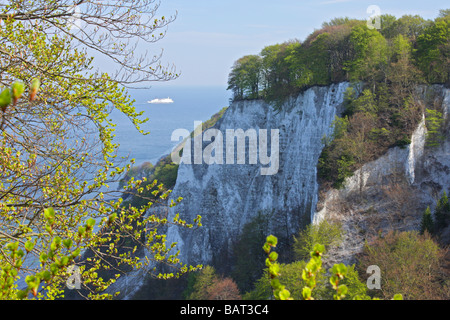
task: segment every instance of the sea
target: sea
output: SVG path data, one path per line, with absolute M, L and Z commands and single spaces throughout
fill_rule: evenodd
M 154 87 L 147 89 L 128 89 L 131 98 L 135 100 L 135 105 L 137 112 L 144 111 L 142 118 L 149 118 L 148 122 L 142 125 L 142 129 L 150 134 L 146 135 L 139 133 L 129 119 L 119 111 L 115 110 L 111 115 L 111 119 L 116 123 L 114 143 L 120 144 L 117 154 L 120 160 L 128 161 L 135 158 L 135 167 L 147 161 L 155 164 L 163 156 L 169 154 L 179 141 L 171 141 L 172 132 L 177 129 L 186 129 L 190 131 L 194 131 L 194 121 L 205 121 L 224 107 L 229 106 L 231 94 L 225 87 L 183 87 L 167 85 L 163 87 Z M 171 98 L 174 103 L 166 104 L 152 104 L 148 102 L 154 99 L 164 99 Z
M 127 117 L 117 110 L 113 111 L 110 116 L 116 125 L 114 143 L 119 144 L 117 155 L 126 163 L 135 158 L 135 166 L 148 162 L 154 164 L 163 156 L 168 155 L 178 143 L 171 141 L 172 131 L 181 128 L 194 131 L 194 121 L 206 121 L 223 108 L 229 106 L 230 92 L 222 87 L 180 87 L 167 85 L 162 88 L 138 89 L 129 89 L 128 93 L 135 102 L 136 111 L 144 111 L 142 118 L 149 118 L 149 121 L 142 125 L 142 129 L 151 134 L 145 135 L 141 134 Z M 147 102 L 154 99 L 163 99 L 170 98 L 175 102 L 168 104 L 151 104 Z M 109 191 L 118 190 L 118 181 L 109 182 Z M 25 273 L 17 283 L 21 289 L 25 287 Z M 116 199 L 121 194 L 105 195 L 106 199 Z M 27 261 L 26 263 L 32 265 L 39 261 Z

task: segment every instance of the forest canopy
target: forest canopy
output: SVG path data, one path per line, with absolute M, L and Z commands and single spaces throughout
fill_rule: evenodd
M 422 119 L 426 117 L 427 147 L 438 146 L 444 136 L 442 129 L 442 111 L 430 93 L 427 103 L 421 103 L 421 98 L 417 96 L 417 85 L 450 85 L 450 10 L 440 10 L 439 16 L 433 20 L 426 20 L 417 15 L 405 15 L 399 18 L 391 15 L 382 15 L 380 19 L 381 29 L 369 28 L 366 21 L 344 18 L 336 18 L 324 23 L 321 28 L 311 33 L 304 41 L 295 40 L 264 47 L 259 54 L 246 56 L 236 61 L 229 75 L 228 89 L 232 91 L 234 101 L 249 99 L 262 99 L 277 109 L 281 109 L 286 99 L 314 86 L 323 86 L 345 82 L 350 84 L 344 96 L 343 111 L 333 122 L 334 133 L 323 139 L 324 147 L 318 163 L 318 175 L 322 182 L 338 188 L 343 186 L 344 180 L 364 164 L 382 155 L 388 148 L 396 146 L 405 147 L 410 143 L 410 136 Z
M 441 10 L 439 16 L 433 20 L 426 20 L 417 15 L 405 15 L 399 18 L 388 14 L 380 16 L 381 26 L 379 30 L 368 27 L 366 21 L 347 18 L 336 18 L 324 23 L 320 29 L 314 31 L 303 41 L 293 40 L 264 47 L 259 54 L 244 56 L 235 62 L 229 75 L 228 89 L 232 90 L 235 100 L 262 98 L 267 101 L 280 104 L 287 96 L 300 92 L 312 86 L 325 85 L 346 81 L 356 82 L 361 81 L 390 83 L 394 72 L 403 71 L 396 77 L 405 77 L 407 81 L 415 80 L 425 83 L 449 84 L 450 61 L 449 22 L 450 16 L 448 10 Z M 400 69 L 406 62 L 419 74 L 411 76 L 409 68 Z

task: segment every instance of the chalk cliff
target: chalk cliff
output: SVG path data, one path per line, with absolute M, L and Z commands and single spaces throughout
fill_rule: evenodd
M 439 147 L 427 148 L 425 144 L 426 130 L 424 119 L 412 135 L 411 144 L 404 148 L 393 148 L 380 158 L 365 165 L 347 180 L 341 190 L 321 190 L 317 180 L 317 163 L 323 147 L 322 138 L 331 134 L 331 125 L 336 115 L 340 114 L 345 91 L 349 84 L 341 83 L 323 87 L 313 87 L 291 99 L 279 110 L 260 100 L 233 102 L 213 128 L 225 134 L 227 130 L 279 130 L 279 154 L 278 173 L 271 175 L 261 175 L 261 163 L 249 164 L 248 145 L 245 150 L 247 155 L 245 164 L 228 164 L 223 153 L 224 164 L 180 164 L 176 184 L 171 195 L 173 199 L 183 197 L 181 204 L 169 209 L 169 220 L 178 212 L 184 220 L 191 221 L 198 215 L 202 216 L 203 227 L 193 230 L 170 226 L 167 231 L 167 243 L 176 242 L 182 262 L 193 265 L 223 263 L 230 253 L 233 240 L 238 237 L 244 225 L 259 214 L 271 215 L 268 232 L 275 234 L 282 242 L 292 238 L 302 226 L 325 219 L 336 219 L 342 223 L 347 233 L 343 244 L 331 254 L 331 260 L 350 263 L 361 249 L 367 236 L 374 232 L 391 229 L 408 230 L 417 228 L 424 208 L 434 203 L 437 194 L 450 186 L 450 141 L 448 137 Z M 113 288 L 118 288 L 129 298 L 139 287 L 143 279 L 141 271 L 120 279 Z M 450 111 L 450 91 L 442 86 L 418 88 L 424 98 L 429 90 L 437 91 L 436 99 L 440 99 L 447 122 Z M 271 151 L 272 141 L 269 137 L 267 149 Z M 202 150 L 212 142 L 203 141 Z M 191 145 L 196 145 L 193 138 Z

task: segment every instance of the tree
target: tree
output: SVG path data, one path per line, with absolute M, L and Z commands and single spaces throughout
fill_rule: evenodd
M 193 287 L 193 291 L 188 297 L 188 299 L 193 300 L 207 300 L 209 296 L 208 290 L 214 285 L 218 278 L 215 268 L 211 266 L 205 266 L 195 277 L 195 281 Z
M 354 265 L 348 267 L 341 263 L 333 265 L 333 267 L 329 269 L 327 274 L 322 265 L 322 258 L 325 248 L 322 244 L 316 243 L 310 253 L 308 261 L 298 261 L 288 264 L 281 264 L 277 262 L 278 258 L 278 254 L 271 249 L 277 246 L 277 239 L 274 235 L 269 235 L 263 247 L 264 252 L 267 254 L 265 275 L 258 280 L 255 285 L 255 289 L 245 295 L 243 299 L 257 300 L 274 298 L 277 300 L 309 300 L 320 299 L 325 300 L 332 299 L 336 300 L 349 299 L 370 299 L 366 294 L 366 286 L 360 281 Z M 398 296 L 394 297 L 398 299 L 402 297 L 397 295 Z
M 239 290 L 235 282 L 230 278 L 224 278 L 216 274 L 215 268 L 211 266 L 205 266 L 199 273 L 195 275 L 194 283 L 192 286 L 192 292 L 187 295 L 188 300 L 240 300 L 240 295 Z
M 170 193 L 160 185 L 142 208 L 122 205 L 121 193 L 115 194 L 107 188 L 109 184 L 130 168 L 130 164 L 114 163 L 118 146 L 112 143 L 115 124 L 108 117 L 113 108 L 124 113 L 141 133 L 140 125 L 146 121 L 135 108 L 124 87 L 152 81 L 163 81 L 177 78 L 172 69 L 162 67 L 159 54 L 149 59 L 136 54 L 135 38 L 150 44 L 164 37 L 164 29 L 174 18 L 155 19 L 157 6 L 154 1 L 133 0 L 110 3 L 95 1 L 58 1 L 40 0 L 35 1 L 15 1 L 0 4 L 0 84 L 6 88 L 1 92 L 18 92 L 13 88 L 18 83 L 23 85 L 23 96 L 2 107 L 1 119 L 0 166 L 0 282 L 0 299 L 11 299 L 32 297 L 53 299 L 61 295 L 65 289 L 66 279 L 73 277 L 75 269 L 89 298 L 111 298 L 112 294 L 103 294 L 104 290 L 129 268 L 152 266 L 161 262 L 175 269 L 174 273 L 155 273 L 154 277 L 169 278 L 186 272 L 190 268 L 182 264 L 158 229 L 169 223 L 192 227 L 178 217 L 173 221 L 167 221 L 164 210 L 153 215 L 144 215 L 153 202 L 164 201 Z M 94 68 L 93 59 L 88 53 L 111 60 L 112 75 Z M 144 178 L 130 181 L 123 192 L 138 190 L 138 195 L 143 193 Z M 148 261 L 141 261 L 136 253 L 138 248 L 144 247 L 154 254 Z M 103 269 L 112 273 L 109 277 L 98 276 Z M 36 82 L 37 78 L 41 85 L 36 95 Z M 25 280 L 18 289 L 19 277 Z M 157 181 L 149 184 L 150 188 L 157 186 Z
M 420 71 L 414 66 L 412 56 L 412 44 L 402 35 L 400 34 L 394 38 L 391 45 L 391 61 L 388 76 L 388 80 L 390 83 L 390 87 L 392 92 L 390 101 L 397 105 L 404 103 L 406 99 L 412 95 L 416 84 L 423 82 Z
M 262 268 L 264 267 L 263 252 L 260 251 L 261 244 L 265 239 L 267 235 L 268 224 L 270 220 L 270 214 L 259 212 L 257 216 L 243 226 L 242 232 L 237 240 L 233 245 L 232 250 L 233 259 L 232 260 L 233 270 L 231 273 L 232 278 L 237 284 L 240 291 L 244 292 L 250 290 L 255 281 L 260 277 Z
M 441 142 L 446 138 L 442 133 L 442 127 L 444 120 L 442 113 L 436 110 L 426 108 L 426 125 L 428 130 L 426 134 L 426 146 L 432 147 L 439 146 Z
M 359 25 L 352 28 L 350 39 L 351 44 L 355 51 L 355 58 L 346 62 L 345 68 L 349 73 L 350 81 L 366 81 L 368 86 L 374 93 L 375 84 L 380 81 L 384 81 L 387 69 L 387 44 L 386 40 L 377 30 L 368 28 L 364 25 Z
M 436 19 L 436 21 L 425 29 L 417 38 L 417 49 L 415 55 L 419 69 L 423 72 L 428 82 L 433 83 L 445 83 L 449 81 L 450 67 L 450 62 L 448 58 L 450 50 L 450 19 Z
M 436 229 L 441 229 L 446 227 L 448 223 L 448 219 L 450 218 L 450 203 L 446 192 L 445 189 L 437 203 L 435 210 L 435 225 Z
M 366 271 L 369 266 L 374 265 L 379 266 L 381 273 L 381 289 L 368 291 L 369 294 L 382 298 L 389 299 L 394 293 L 401 293 L 406 300 L 425 300 L 448 299 L 448 285 L 445 281 L 446 277 L 443 264 L 445 255 L 445 250 L 440 248 L 438 244 L 433 241 L 428 234 L 420 235 L 418 231 L 402 232 L 396 232 L 392 231 L 367 242 L 362 253 L 358 258 L 358 263 L 360 274 L 368 277 Z
M 423 234 L 426 232 L 430 233 L 430 234 L 434 232 L 433 225 L 434 225 L 432 216 L 431 211 L 429 207 L 427 207 L 423 214 L 420 226 L 420 233 Z
M 294 64 L 293 57 L 296 51 L 301 45 L 299 41 L 294 40 L 279 44 L 268 46 L 263 49 L 260 54 L 262 58 L 262 66 L 264 86 L 263 87 L 264 91 L 263 93 L 265 101 L 273 102 L 276 108 L 279 108 L 288 96 L 294 92 L 295 84 L 295 79 L 302 77 L 307 77 L 310 72 L 305 69 L 296 69 L 291 67 Z
M 162 52 L 149 57 L 147 51 L 141 51 L 137 39 L 146 43 L 155 43 L 165 36 L 167 25 L 174 21 L 176 16 L 156 18 L 159 5 L 156 0 L 139 0 L 125 1 L 121 0 L 106 4 L 98 1 L 86 0 L 65 0 L 59 1 L 40 0 L 32 2 L 22 1 L 3 1 L 0 5 L 0 19 L 5 22 L 12 21 L 28 30 L 34 34 L 46 34 L 47 40 L 58 34 L 60 38 L 70 39 L 73 48 L 77 48 L 84 53 L 88 50 L 95 54 L 99 54 L 119 66 L 115 73 L 109 75 L 114 82 L 127 85 L 133 85 L 140 82 L 172 80 L 177 77 L 174 68 L 163 67 L 161 63 Z M 36 67 L 31 59 L 27 59 L 28 65 Z M 45 66 L 41 66 L 41 71 L 45 71 Z
M 241 298 L 239 290 L 235 282 L 230 278 L 223 278 L 225 279 L 217 280 L 208 290 L 209 295 L 208 300 L 240 300 Z
M 320 244 L 324 245 L 326 250 L 328 250 L 332 247 L 338 246 L 342 241 L 343 236 L 343 232 L 342 228 L 339 224 L 327 222 L 328 221 L 324 220 L 319 223 L 312 225 L 308 225 L 305 229 L 300 232 L 299 233 L 298 237 L 294 237 L 294 243 L 293 247 L 295 255 L 297 260 L 307 260 L 315 244 Z
M 400 35 L 401 35 L 413 41 L 421 34 L 429 22 L 417 15 L 405 15 L 396 20 L 395 17 L 391 16 L 388 18 L 389 22 L 387 23 L 383 23 L 384 17 L 390 15 L 382 15 L 382 28 L 381 33 L 388 39 L 392 39 Z
M 233 66 L 232 70 L 230 73 L 228 83 L 228 89 L 233 91 L 234 95 L 234 99 L 237 100 L 246 98 L 253 99 L 259 98 L 260 83 L 262 62 L 261 57 L 254 55 L 247 55 L 237 60 Z

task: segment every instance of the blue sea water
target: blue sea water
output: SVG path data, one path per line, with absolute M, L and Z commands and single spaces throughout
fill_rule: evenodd
M 178 142 L 171 141 L 172 131 L 181 128 L 194 131 L 194 121 L 205 121 L 224 107 L 229 105 L 230 92 L 223 87 L 178 87 L 169 85 L 162 87 L 155 87 L 148 89 L 130 89 L 129 93 L 134 100 L 137 111 L 144 111 L 143 118 L 149 118 L 149 121 L 142 126 L 143 131 L 149 131 L 150 135 L 142 135 L 124 115 L 117 111 L 112 113 L 112 119 L 117 125 L 115 132 L 116 136 L 114 142 L 120 144 L 118 156 L 136 160 L 135 166 L 148 161 L 155 164 L 159 158 L 169 153 Z M 169 104 L 148 104 L 149 100 L 171 97 L 174 103 Z

